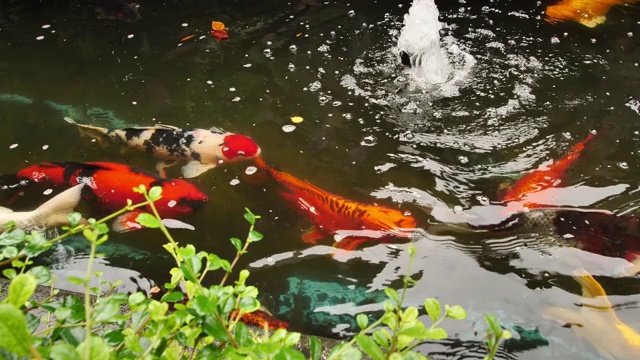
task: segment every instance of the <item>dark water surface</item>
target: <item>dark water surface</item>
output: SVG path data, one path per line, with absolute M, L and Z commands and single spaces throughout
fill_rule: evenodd
M 627 264 L 621 259 L 608 258 L 561 246 L 542 234 L 438 236 L 426 229 L 431 218 L 423 209 L 432 206 L 461 209 L 480 208 L 496 200 L 497 187 L 550 159 L 560 157 L 592 130 L 609 129 L 592 143 L 570 171 L 558 205 L 597 208 L 637 214 L 640 125 L 640 9 L 612 9 L 605 24 L 593 29 L 572 23 L 550 25 L 541 19 L 546 3 L 530 1 L 438 1 L 444 46 L 457 61 L 456 79 L 441 87 L 419 87 L 398 63 L 394 48 L 411 1 L 159 1 L 142 1 L 138 22 L 98 19 L 91 1 L 3 1 L 0 21 L 0 170 L 6 174 L 41 161 L 120 161 L 152 170 L 155 162 L 149 155 L 133 152 L 122 153 L 117 146 L 102 148 L 79 136 L 77 129 L 62 120 L 65 114 L 95 107 L 113 112 L 110 120 L 102 119 L 102 125 L 166 123 L 181 127 L 217 127 L 251 136 L 261 146 L 267 162 L 331 192 L 366 203 L 377 203 L 412 211 L 425 230 L 414 242 L 418 251 L 412 274 L 421 281 L 408 293 L 408 303 L 419 307 L 425 297 L 436 297 L 446 303 L 463 305 L 470 315 L 468 320 L 445 324 L 445 329 L 466 342 L 425 345 L 424 351 L 448 354 L 443 358 L 460 358 L 483 352 L 475 331 L 482 328 L 482 313 L 492 312 L 508 327 L 537 328 L 549 346 L 514 345 L 505 356 L 526 359 L 600 358 L 592 346 L 567 329 L 541 317 L 542 310 L 550 305 L 576 309 L 580 291 L 570 274 L 581 266 L 592 272 L 607 290 L 621 320 L 640 330 L 640 279 L 611 276 Z M 350 334 L 353 313 L 380 310 L 384 287 L 400 287 L 409 262 L 405 244 L 372 246 L 347 254 L 327 257 L 329 243 L 311 248 L 299 238 L 310 225 L 286 205 L 271 188 L 250 184 L 244 175 L 246 163 L 217 168 L 192 181 L 211 197 L 209 205 L 184 221 L 196 225 L 197 231 L 175 230 L 176 240 L 232 259 L 234 250 L 227 238 L 246 235 L 243 207 L 263 216 L 257 227 L 266 237 L 252 246 L 239 265 L 252 269 L 251 281 L 261 289 L 263 303 L 296 330 L 335 337 Z M 167 282 L 171 262 L 160 246 L 165 242 L 159 232 L 143 231 L 112 235 L 113 253 L 100 261 L 107 278 L 124 280 L 123 289 L 132 291 Z M 86 257 L 81 241 L 57 247 L 48 260 L 60 278 L 85 269 Z M 209 35 L 211 20 L 223 21 L 229 28 L 229 41 L 217 43 Z M 282 131 L 292 115 L 305 118 L 292 132 Z M 42 201 L 43 187 L 32 190 L 31 205 Z M 178 49 L 179 39 L 192 34 L 205 36 L 191 39 Z

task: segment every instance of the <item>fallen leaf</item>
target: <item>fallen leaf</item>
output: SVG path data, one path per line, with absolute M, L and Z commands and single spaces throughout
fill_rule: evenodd
M 228 33 L 224 30 L 214 30 L 210 32 L 212 33 L 211 34 L 216 40 L 218 42 L 222 40 L 226 40 L 230 38 L 229 37 Z
M 303 118 L 299 116 L 295 116 L 291 117 L 291 119 L 292 122 L 298 124 L 296 123 L 301 123 L 303 120 Z
M 185 41 L 192 38 L 196 36 L 197 35 L 189 35 L 185 37 L 180 40 L 181 42 L 184 41 Z
M 299 37 L 302 35 L 302 34 L 303 33 L 299 33 L 294 36 Z
M 213 30 L 224 30 L 226 27 L 224 23 L 217 21 L 212 21 L 211 25 Z

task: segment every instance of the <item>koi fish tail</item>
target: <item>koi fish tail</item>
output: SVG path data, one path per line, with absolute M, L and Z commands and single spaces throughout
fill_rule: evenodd
M 75 211 L 73 210 L 78 204 L 81 198 L 84 184 L 79 184 L 57 195 L 33 211 L 32 220 L 35 223 L 42 224 L 47 227 L 52 227 L 68 223 L 67 215 Z
M 105 145 L 104 141 L 104 137 L 108 134 L 109 130 L 105 128 L 90 125 L 80 124 L 76 122 L 76 121 L 69 117 L 64 117 L 65 121 L 69 123 L 77 126 L 81 135 L 89 137 L 97 142 L 100 146 L 104 147 Z
M 582 296 L 585 298 L 591 298 L 602 297 L 607 295 L 605 291 L 599 283 L 598 283 L 586 270 L 582 269 L 577 271 L 576 275 L 572 278 L 581 285 L 582 291 Z

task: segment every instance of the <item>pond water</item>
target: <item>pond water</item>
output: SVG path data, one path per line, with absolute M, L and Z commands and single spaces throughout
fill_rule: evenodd
M 505 358 L 537 359 L 600 358 L 595 348 L 572 331 L 540 316 L 549 305 L 576 309 L 581 289 L 571 276 L 577 268 L 586 268 L 603 284 L 622 321 L 640 330 L 640 279 L 613 277 L 627 262 L 566 247 L 547 234 L 521 233 L 506 236 L 489 233 L 437 234 L 428 224 L 446 220 L 428 208 L 445 209 L 444 213 L 489 210 L 501 185 L 565 153 L 592 131 L 607 132 L 590 143 L 557 191 L 558 205 L 612 210 L 617 213 L 637 214 L 640 125 L 640 11 L 635 7 L 612 9 L 605 24 L 591 29 L 576 23 L 549 24 L 542 19 L 547 2 L 507 0 L 475 1 L 436 1 L 438 16 L 431 12 L 415 12 L 412 25 L 402 29 L 411 1 L 368 1 L 142 1 L 136 21 L 97 18 L 96 6 L 110 1 L 8 1 L 2 1 L 0 21 L 0 171 L 6 174 L 42 161 L 116 161 L 154 170 L 155 161 L 150 155 L 95 145 L 62 119 L 68 112 L 101 113 L 101 125 L 149 125 L 159 122 L 182 127 L 218 128 L 251 136 L 261 147 L 266 162 L 344 198 L 408 210 L 418 219 L 421 230 L 413 242 L 418 252 L 410 273 L 420 282 L 407 293 L 407 304 L 421 306 L 425 297 L 435 297 L 445 303 L 462 305 L 470 315 L 467 320 L 444 324 L 449 334 L 461 340 L 426 344 L 420 349 L 434 358 L 482 358 L 482 313 L 493 312 L 507 328 L 517 327 L 534 332 L 536 340 L 511 342 L 500 355 Z M 300 237 L 311 225 L 288 207 L 272 187 L 253 184 L 244 174 L 248 163 L 215 168 L 192 181 L 211 198 L 205 207 L 185 220 L 197 229 L 173 231 L 177 240 L 231 259 L 235 252 L 227 238 L 245 236 L 248 227 L 242 216 L 245 207 L 262 216 L 257 226 L 266 239 L 251 246 L 238 265 L 252 270 L 251 281 L 260 288 L 263 304 L 295 330 L 333 337 L 352 334 L 353 315 L 360 312 L 380 313 L 384 287 L 400 288 L 408 266 L 407 244 L 375 244 L 356 251 L 330 256 L 330 241 L 310 248 Z M 123 279 L 123 291 L 145 290 L 167 281 L 171 262 L 162 249 L 163 237 L 156 231 L 143 230 L 124 234 L 112 234 L 108 254 L 98 266 L 110 280 Z M 41 261 L 49 263 L 60 279 L 84 269 L 87 251 L 82 242 L 73 239 L 57 247 Z M 400 65 L 398 39 L 405 45 L 435 56 L 410 69 Z M 216 42 L 209 34 L 212 20 L 223 21 L 229 28 L 229 41 Z M 23 207 L 42 202 L 44 188 L 34 188 Z M 415 41 L 440 33 L 435 42 Z M 292 124 L 291 116 L 302 116 L 302 123 Z M 178 47 L 182 37 L 196 35 Z

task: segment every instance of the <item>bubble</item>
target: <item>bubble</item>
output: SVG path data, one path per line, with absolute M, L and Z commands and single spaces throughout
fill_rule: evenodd
M 136 101 L 132 101 L 132 103 L 133 105 L 137 105 L 137 102 Z
M 210 85 L 214 83 L 210 80 L 207 80 L 206 83 Z
M 461 155 L 459 156 L 458 157 L 458 161 L 463 164 L 465 164 L 469 162 L 469 161 L 468 157 Z
M 624 169 L 628 169 L 629 167 L 627 163 L 625 162 L 618 162 L 617 164 L 619 168 Z
M 352 17 L 355 15 L 355 11 L 354 10 L 350 10 L 348 13 L 349 16 Z
M 293 72 L 295 69 L 295 65 L 291 63 L 289 63 L 288 68 L 288 70 Z
M 289 124 L 282 126 L 282 129 L 285 133 L 289 133 L 295 130 L 296 126 L 294 125 Z
M 377 144 L 378 140 L 375 136 L 371 135 L 367 135 L 369 136 L 364 137 L 360 144 L 364 146 L 373 146 Z
M 46 189 L 43 193 L 43 195 L 50 195 L 53 191 L 53 189 L 49 188 L 50 189 Z
M 230 185 L 234 186 L 240 183 L 240 180 L 238 179 L 233 179 L 230 181 Z
M 289 48 L 289 49 L 292 53 L 296 53 L 297 51 L 297 46 L 295 45 L 291 45 Z
M 181 26 L 183 27 L 187 27 L 188 25 L 188 23 L 182 23 Z
M 267 57 L 271 57 L 272 55 L 272 50 L 270 49 L 265 49 L 264 51 L 263 49 L 263 54 Z
M 250 63 L 246 63 L 248 64 L 244 64 L 243 67 L 248 68 L 252 66 L 252 64 Z
M 257 167 L 253 166 L 248 166 L 245 170 L 245 174 L 250 175 L 251 175 L 257 172 Z

